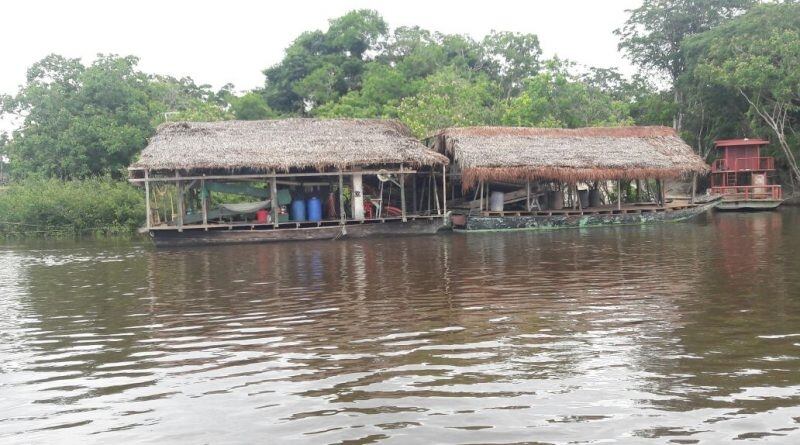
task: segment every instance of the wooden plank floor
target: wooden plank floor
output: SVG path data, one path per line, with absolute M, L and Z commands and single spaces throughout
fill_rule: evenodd
M 687 209 L 697 207 L 698 204 L 669 204 L 664 207 L 649 203 L 633 203 L 622 206 L 621 210 L 614 206 L 606 206 L 582 209 L 542 210 L 533 210 L 529 212 L 520 210 L 496 212 L 490 211 L 484 211 L 479 214 L 482 216 L 494 216 L 503 217 L 526 216 L 573 216 L 627 214 L 660 213 Z

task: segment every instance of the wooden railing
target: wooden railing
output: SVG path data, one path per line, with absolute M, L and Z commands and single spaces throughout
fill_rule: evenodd
M 712 172 L 739 171 L 755 171 L 774 170 L 774 157 L 751 157 L 749 158 L 738 158 L 733 160 L 733 162 L 729 162 L 725 159 L 717 159 L 712 164 Z
M 721 195 L 728 199 L 751 200 L 765 199 L 774 200 L 778 200 L 782 199 L 782 190 L 780 185 L 762 185 L 760 186 L 742 186 L 712 187 L 711 191 L 712 194 Z

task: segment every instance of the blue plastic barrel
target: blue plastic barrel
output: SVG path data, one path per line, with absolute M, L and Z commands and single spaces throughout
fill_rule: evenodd
M 320 199 L 317 197 L 311 197 L 307 202 L 307 215 L 309 221 L 322 221 L 322 207 Z
M 306 201 L 301 199 L 297 199 L 292 201 L 291 208 L 291 216 L 293 221 L 306 221 Z

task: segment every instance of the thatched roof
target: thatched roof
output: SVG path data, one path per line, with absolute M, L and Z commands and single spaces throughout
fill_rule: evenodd
M 161 125 L 131 169 L 172 170 L 238 169 L 287 171 L 292 168 L 345 168 L 365 165 L 398 164 L 417 166 L 447 163 L 447 158 L 429 149 L 412 137 L 410 131 L 398 121 L 374 119 L 325 119 L 294 118 L 290 119 L 251 121 L 187 122 L 168 123 Z
M 678 177 L 690 173 L 706 173 L 709 166 L 669 127 L 631 127 L 563 129 L 510 127 L 446 128 L 434 136 L 434 147 L 441 152 L 451 155 L 462 171 L 462 181 L 465 187 L 471 187 L 481 180 L 496 181 L 552 180 L 572 182 L 618 179 L 655 178 L 662 179 Z

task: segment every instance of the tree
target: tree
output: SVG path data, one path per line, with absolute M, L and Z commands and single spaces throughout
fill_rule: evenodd
M 677 106 L 673 120 L 673 126 L 680 131 L 682 125 L 682 113 L 680 108 L 683 102 L 681 91 L 677 86 L 678 79 L 684 73 L 686 64 L 682 44 L 686 37 L 706 31 L 743 12 L 754 4 L 756 0 L 645 0 L 639 8 L 627 11 L 630 15 L 625 24 L 614 32 L 620 39 L 619 48 L 637 65 L 642 69 L 666 76 L 673 91 L 674 102 Z
M 357 10 L 348 13 L 341 17 L 330 20 L 328 30 L 302 33 L 287 49 L 285 57 L 280 63 L 263 71 L 266 77 L 264 92 L 269 106 L 278 112 L 304 114 L 325 103 L 336 100 L 351 91 L 360 89 L 362 73 L 370 59 L 369 52 L 378 50 L 382 41 L 388 33 L 387 25 L 376 11 L 368 10 Z
M 51 54 L 33 65 L 27 72 L 27 83 L 17 95 L 4 101 L 2 111 L 22 118 L 22 127 L 14 132 L 8 150 L 15 173 L 38 173 L 63 179 L 84 177 L 118 171 L 129 164 L 133 157 L 144 145 L 152 130 L 148 96 L 146 92 L 147 77 L 135 69 L 136 57 L 100 56 L 88 67 L 83 66 L 78 59 L 69 59 Z
M 482 44 L 485 51 L 485 56 L 492 65 L 495 74 L 499 79 L 505 98 L 509 98 L 520 90 L 525 79 L 536 74 L 540 68 L 540 59 L 542 52 L 538 37 L 534 34 L 529 34 L 493 31 L 485 37 Z
M 263 97 L 259 93 L 251 92 L 240 97 L 231 99 L 231 105 L 233 113 L 236 119 L 243 120 L 257 120 L 273 118 L 277 116 L 275 112 L 270 109 Z
M 27 82 L 15 96 L 5 96 L 0 105 L 0 115 L 11 115 L 22 123 L 5 147 L 16 175 L 35 174 L 63 179 L 83 178 L 99 175 L 123 176 L 124 170 L 144 146 L 158 124 L 166 119 L 215 120 L 231 118 L 226 99 L 230 94 L 226 88 L 215 94 L 207 85 L 197 85 L 189 78 L 176 79 L 168 76 L 150 76 L 136 69 L 138 59 L 131 56 L 101 55 L 88 67 L 78 60 L 55 55 L 50 55 L 31 66 L 27 73 Z
M 727 88 L 737 93 L 746 101 L 752 114 L 767 126 L 775 136 L 789 167 L 796 178 L 800 179 L 800 168 L 790 142 L 797 142 L 797 132 L 800 127 L 800 4 L 773 4 L 760 6 L 727 23 L 688 40 L 685 45 L 693 76 L 707 85 Z
M 435 130 L 451 126 L 462 126 L 496 124 L 498 119 L 494 104 L 500 93 L 496 85 L 490 82 L 485 75 L 478 74 L 471 78 L 462 75 L 455 68 L 451 67 L 440 71 L 426 78 L 417 95 L 403 98 L 397 110 L 399 118 L 419 137 L 425 137 Z
M 589 126 L 610 126 L 632 124 L 628 102 L 616 98 L 608 92 L 587 83 L 576 76 L 571 75 L 568 70 L 570 65 L 558 60 L 549 61 L 546 70 L 526 80 L 523 91 L 517 96 L 509 100 L 503 112 L 502 124 L 517 126 L 562 127 L 573 128 Z

